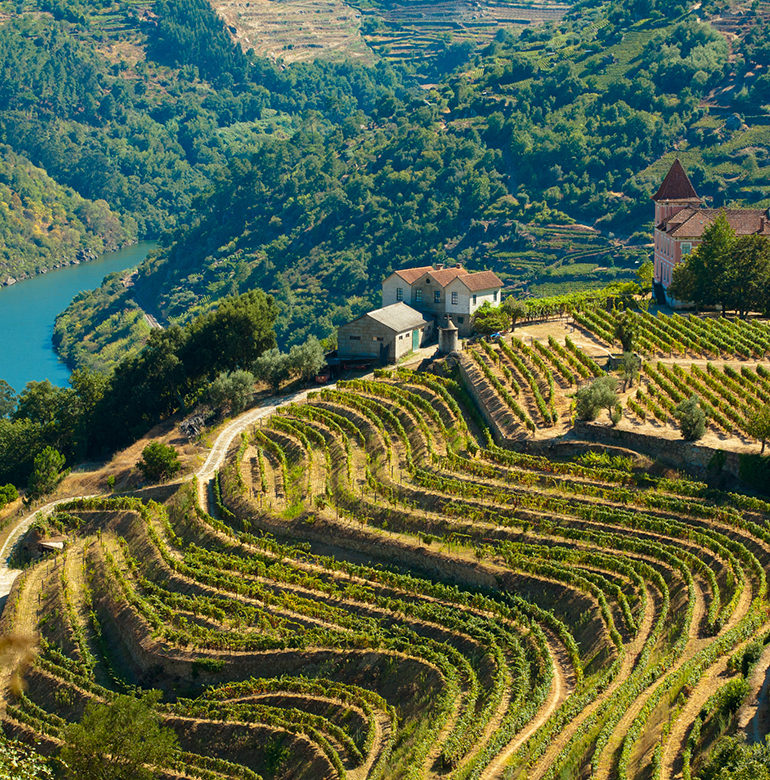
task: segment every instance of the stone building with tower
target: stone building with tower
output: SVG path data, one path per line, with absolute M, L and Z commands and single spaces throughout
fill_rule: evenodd
M 758 209 L 717 209 L 705 207 L 703 199 L 699 197 L 680 161 L 676 159 L 653 198 L 655 211 L 654 218 L 654 271 L 653 292 L 658 303 L 678 306 L 682 303 L 671 298 L 667 291 L 672 279 L 673 269 L 702 242 L 704 232 L 720 212 L 724 212 L 730 225 L 737 235 L 759 235 L 770 236 L 770 210 Z
M 408 268 L 393 272 L 382 283 L 382 307 L 369 312 L 338 328 L 338 359 L 343 360 L 359 360 L 376 359 L 383 363 L 395 362 L 407 353 L 427 344 L 438 334 L 440 351 L 446 353 L 458 348 L 458 339 L 472 335 L 472 315 L 486 303 L 496 307 L 501 304 L 503 283 L 492 271 L 469 272 L 460 264 L 448 268 L 442 265 Z

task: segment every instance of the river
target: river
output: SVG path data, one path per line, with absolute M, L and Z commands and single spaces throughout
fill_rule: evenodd
M 54 385 L 67 386 L 70 370 L 58 357 L 53 348 L 52 335 L 56 316 L 67 307 L 75 295 L 85 290 L 95 289 L 108 274 L 138 265 L 157 244 L 150 242 L 143 242 L 125 249 L 103 255 L 94 262 L 69 266 L 24 280 L 7 287 L 0 287 L 0 378 L 8 382 L 17 392 L 22 390 L 28 381 L 49 379 Z

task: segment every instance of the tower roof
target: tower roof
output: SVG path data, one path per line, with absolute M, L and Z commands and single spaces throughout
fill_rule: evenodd
M 655 201 L 701 201 L 696 192 L 679 159 L 677 157 L 672 165 L 657 192 L 652 199 Z

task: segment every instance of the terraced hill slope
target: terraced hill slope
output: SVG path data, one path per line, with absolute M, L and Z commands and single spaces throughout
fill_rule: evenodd
M 234 37 L 245 50 L 252 50 L 261 56 L 292 62 L 320 59 L 341 59 L 346 58 L 372 62 L 374 57 L 361 34 L 361 13 L 341 0 L 286 0 L 279 2 L 272 0 L 215 0 L 211 3 L 225 21 Z
M 5 699 L 4 725 L 12 734 L 41 740 L 46 750 L 55 750 L 65 722 L 78 718 L 88 698 L 107 699 L 135 684 L 162 689 L 161 717 L 179 734 L 182 749 L 159 772 L 162 777 L 400 778 L 595 777 L 671 777 L 696 763 L 722 721 L 728 692 L 754 693 L 753 666 L 770 634 L 766 581 L 770 557 L 770 504 L 748 496 L 718 492 L 680 476 L 652 475 L 642 457 L 581 454 L 579 447 L 551 459 L 498 448 L 456 377 L 400 370 L 321 390 L 255 424 L 234 442 L 202 508 L 194 486 L 184 486 L 167 506 L 128 498 L 77 500 L 58 508 L 56 522 L 71 530 L 73 542 L 60 558 L 31 567 L 16 584 L 3 616 L 3 629 L 38 633 L 40 654 L 25 675 L 27 692 Z M 550 358 L 565 384 L 570 373 L 594 372 L 593 361 L 578 347 Z M 508 371 L 523 381 L 535 355 L 513 346 Z M 536 403 L 528 416 L 552 417 Z

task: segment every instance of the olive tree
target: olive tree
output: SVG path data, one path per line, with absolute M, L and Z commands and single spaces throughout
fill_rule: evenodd
M 704 411 L 700 404 L 698 396 L 693 394 L 690 398 L 683 401 L 676 406 L 672 413 L 674 417 L 679 423 L 683 438 L 689 441 L 694 441 L 699 439 L 705 434 L 706 420 L 706 416 Z
M 606 409 L 610 415 L 614 425 L 620 420 L 617 413 L 618 406 L 617 377 L 607 375 L 598 378 L 589 385 L 578 390 L 575 395 L 576 403 L 576 412 L 579 419 L 588 421 L 595 420 L 601 410 Z

